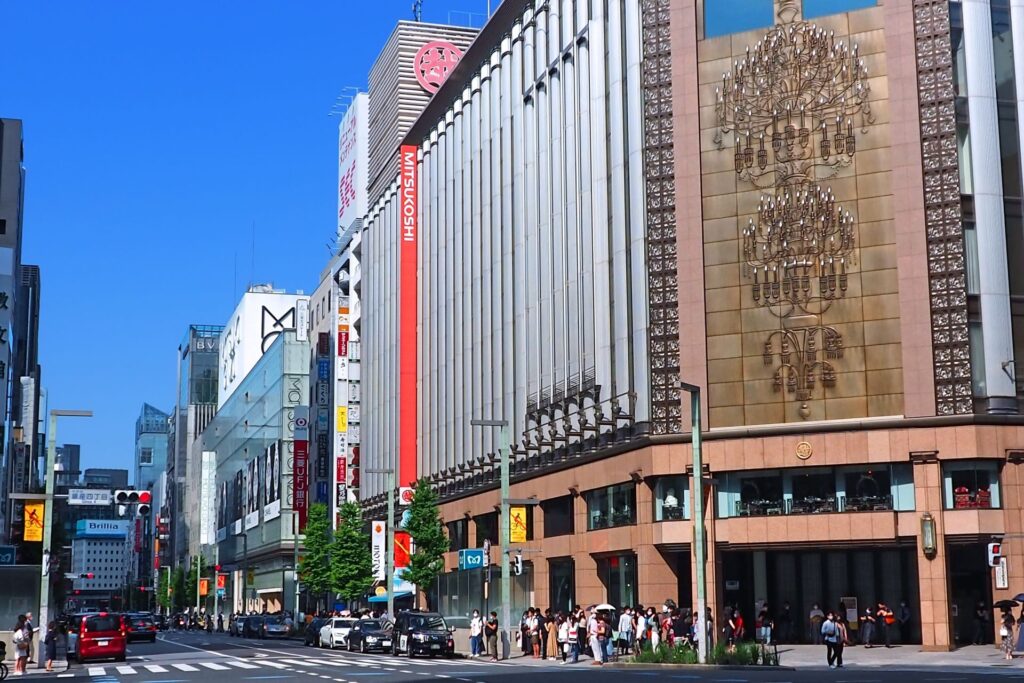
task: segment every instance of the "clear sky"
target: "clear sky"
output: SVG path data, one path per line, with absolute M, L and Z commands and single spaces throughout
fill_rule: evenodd
M 337 119 L 327 115 L 346 85 L 365 89 L 368 68 L 397 20 L 411 18 L 411 0 L 294 0 L 138 2 L 4 0 L 4 55 L 0 70 L 0 116 L 24 119 L 26 178 L 24 260 L 42 267 L 41 363 L 51 408 L 93 409 L 97 417 L 62 421 L 57 441 L 82 443 L 82 467 L 132 467 L 135 420 L 144 401 L 168 410 L 175 400 L 176 349 L 189 323 L 223 324 L 250 280 L 311 293 L 329 254 L 325 246 L 335 231 Z M 425 0 L 424 21 L 481 25 L 487 0 Z

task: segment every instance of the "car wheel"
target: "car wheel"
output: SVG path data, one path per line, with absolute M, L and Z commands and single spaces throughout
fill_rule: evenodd
M 365 640 L 362 640 L 360 644 L 360 653 L 365 654 L 367 653 L 366 644 Z
M 410 639 L 410 643 L 407 655 L 409 659 L 413 659 L 414 658 L 413 649 L 411 643 L 411 637 Z
M 346 650 L 349 652 L 353 652 L 353 646 L 351 636 L 347 639 L 346 644 Z

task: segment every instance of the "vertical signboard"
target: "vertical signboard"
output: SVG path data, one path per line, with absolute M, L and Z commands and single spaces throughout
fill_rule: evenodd
M 368 161 L 368 97 L 366 93 L 359 93 L 354 98 L 339 126 L 338 159 L 338 224 L 339 234 L 343 232 L 367 212 Z
M 510 542 L 514 544 L 526 543 L 527 539 L 527 510 L 525 506 L 510 506 L 509 533 Z
M 24 504 L 24 523 L 23 540 L 26 542 L 41 542 L 43 537 L 44 511 L 44 503 L 40 502 L 32 502 Z
M 373 521 L 371 531 L 371 551 L 373 567 L 373 578 L 378 581 L 383 581 L 386 576 L 386 522 L 382 521 Z
M 400 148 L 399 229 L 400 256 L 399 329 L 399 485 L 412 485 L 417 477 L 416 433 L 417 419 L 416 375 L 417 371 L 417 277 L 418 203 L 418 173 L 417 146 L 403 144 Z
M 309 410 L 308 406 L 298 406 L 295 408 L 294 427 L 293 467 L 293 505 L 298 515 L 298 525 L 300 530 L 304 529 L 306 525 L 308 506 L 308 442 L 309 432 L 308 428 Z

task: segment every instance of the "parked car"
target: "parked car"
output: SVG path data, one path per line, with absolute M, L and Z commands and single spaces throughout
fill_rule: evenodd
M 332 618 L 323 625 L 320 632 L 320 646 L 334 649 L 338 647 L 345 646 L 348 635 L 355 620 L 351 618 Z
M 264 632 L 266 637 L 275 637 L 284 638 L 288 636 L 290 632 L 290 622 L 283 616 L 276 615 L 264 617 Z
M 126 658 L 126 631 L 125 620 L 122 615 L 104 612 L 84 615 L 81 621 L 77 645 L 77 661 L 81 664 L 88 660 L 110 658 L 123 662 Z
M 235 637 L 243 637 L 244 635 L 245 622 L 246 618 L 245 616 L 237 616 L 231 623 L 229 627 L 229 635 Z
M 442 655 L 448 657 L 454 656 L 454 641 L 451 630 L 443 616 L 436 612 L 410 610 L 399 614 L 394 625 L 394 634 L 392 640 L 392 655 L 405 653 L 411 658 L 418 654 L 433 656 Z
M 321 628 L 327 620 L 325 618 L 315 617 L 305 626 L 303 633 L 303 644 L 307 646 L 314 645 L 320 648 L 319 633 Z
M 242 632 L 242 637 L 263 639 L 266 634 L 264 623 L 264 617 L 257 615 L 250 615 L 245 617 Z
M 126 628 L 127 642 L 132 642 L 138 640 L 147 640 L 155 643 L 158 629 L 155 622 L 151 616 L 147 615 L 133 614 L 128 614 L 124 618 Z
M 363 653 L 370 651 L 377 650 L 384 652 L 392 646 L 392 624 L 386 620 L 374 619 L 359 619 L 351 628 L 347 637 L 347 648 L 349 652 L 357 650 Z

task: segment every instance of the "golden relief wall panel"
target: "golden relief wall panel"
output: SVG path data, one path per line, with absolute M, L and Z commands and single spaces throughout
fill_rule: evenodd
M 897 261 L 893 215 L 888 98 L 881 7 L 804 22 L 796 12 L 781 12 L 774 27 L 699 42 L 703 223 L 710 424 L 714 427 L 902 414 Z

